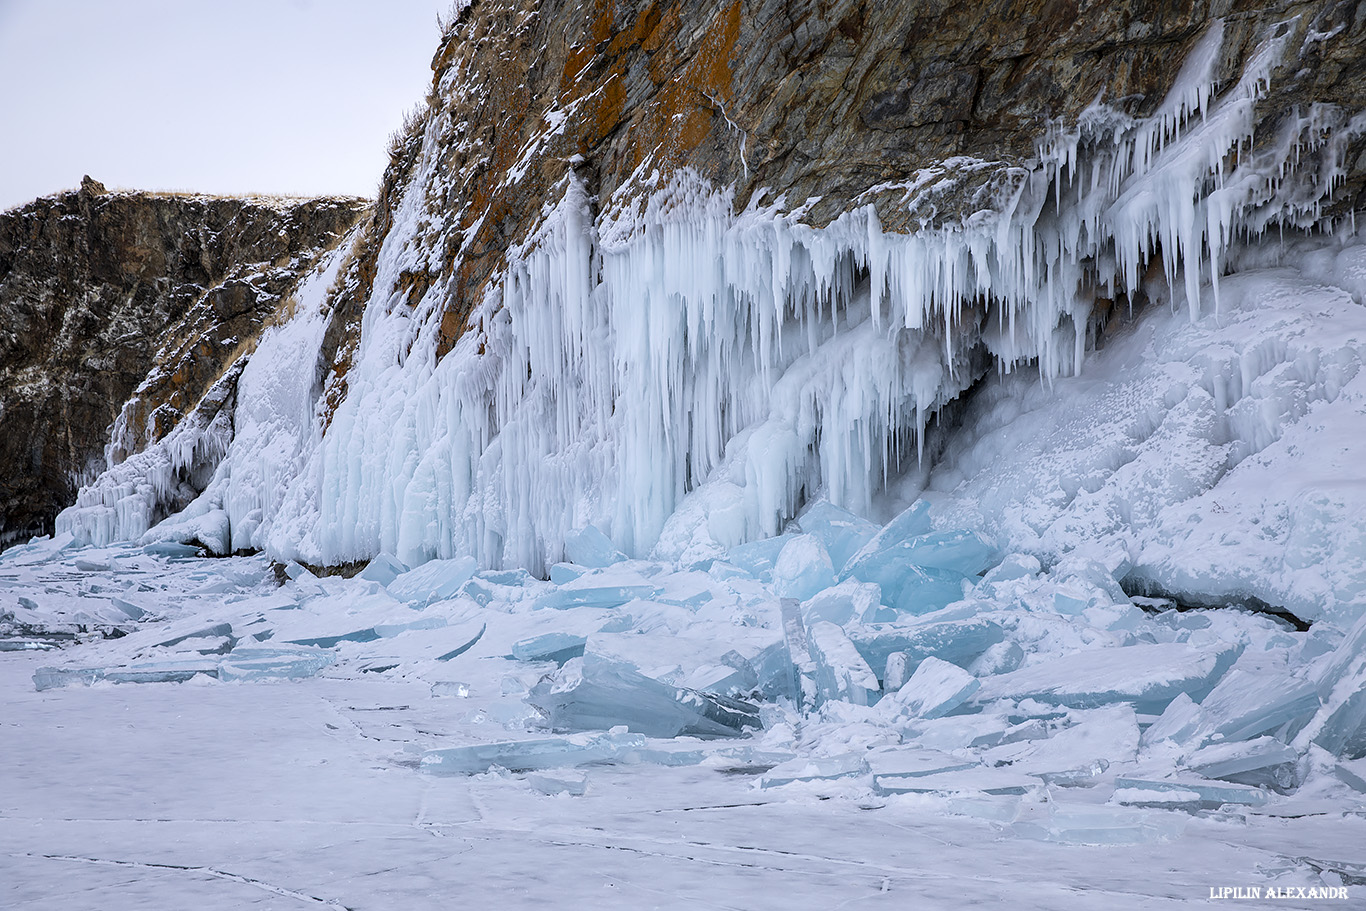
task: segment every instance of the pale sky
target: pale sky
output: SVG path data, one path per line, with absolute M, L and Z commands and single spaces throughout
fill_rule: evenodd
M 426 92 L 438 39 L 436 16 L 450 7 L 449 0 L 0 0 L 0 210 L 78 184 L 85 173 L 113 188 L 373 196 L 385 164 L 388 136 Z

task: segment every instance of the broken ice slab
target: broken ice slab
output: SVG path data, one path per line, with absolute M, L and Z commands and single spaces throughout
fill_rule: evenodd
M 787 534 L 734 546 L 727 551 L 726 562 L 748 572 L 755 577 L 765 581 L 772 581 L 772 571 L 783 548 L 795 535 Z
M 1294 787 L 1298 784 L 1297 765 L 1299 753 L 1273 737 L 1264 736 L 1252 740 L 1213 744 L 1200 749 L 1185 760 L 1187 768 L 1207 778 L 1225 780 L 1258 787 L 1268 787 L 1284 791 Z
M 813 535 L 804 534 L 792 537 L 784 546 L 772 570 L 774 591 L 781 598 L 793 598 L 804 601 L 835 584 L 834 569 L 830 558 L 821 542 Z
M 1010 769 L 985 768 L 981 765 L 965 769 L 938 772 L 921 776 L 896 776 L 886 775 L 875 777 L 874 786 L 877 793 L 884 795 L 915 793 L 925 794 L 932 793 L 947 794 L 969 792 L 978 792 L 994 796 L 1021 795 L 1041 786 L 1038 779 Z
M 589 607 L 604 608 L 617 607 L 637 599 L 649 599 L 661 590 L 658 586 L 643 581 L 632 584 L 592 584 L 594 576 L 583 576 L 565 585 L 537 597 L 532 605 L 536 609 L 568 609 L 578 607 Z
M 868 773 L 868 766 L 862 753 L 853 752 L 831 757 L 797 758 L 778 764 L 759 777 L 758 786 L 765 789 L 787 785 L 795 782 L 831 780 L 859 776 Z
M 1216 784 L 1207 780 L 1183 777 L 1158 779 L 1119 777 L 1115 782 L 1116 790 L 1113 799 L 1116 803 L 1139 806 L 1149 805 L 1177 809 L 1214 809 L 1226 804 L 1232 804 L 1255 807 L 1264 805 L 1268 799 L 1266 792 L 1259 788 L 1229 783 Z
M 1109 768 L 1110 762 L 1104 759 L 1096 759 L 1085 765 L 1056 772 L 1035 773 L 1044 783 L 1054 787 L 1073 788 L 1094 786 Z
M 546 713 L 550 727 L 555 730 L 604 730 L 625 724 L 633 732 L 660 737 L 687 735 L 705 737 L 736 736 L 748 729 L 762 727 L 757 706 L 741 700 L 675 687 L 647 677 L 627 665 L 589 655 L 569 661 L 555 676 L 544 679 L 529 694 L 526 701 Z
M 225 681 L 251 681 L 269 679 L 301 679 L 313 676 L 332 662 L 332 655 L 313 649 L 253 648 L 239 648 L 218 662 L 218 679 Z
M 815 536 L 824 546 L 836 570 L 841 569 L 853 555 L 866 545 L 878 533 L 878 526 L 825 500 L 819 500 L 796 520 L 801 532 Z
M 427 750 L 420 760 L 420 771 L 435 775 L 481 774 L 496 766 L 513 771 L 529 771 L 573 767 L 621 760 L 633 751 L 646 747 L 645 736 L 615 732 L 589 736 L 559 737 L 477 744 L 461 747 Z
M 171 648 L 181 645 L 191 640 L 219 641 L 233 637 L 233 630 L 230 623 L 218 623 L 196 629 L 190 632 L 155 643 L 153 647 Z
M 1201 709 L 1187 694 L 1182 693 L 1174 698 L 1159 717 L 1142 734 L 1141 742 L 1146 747 L 1169 739 L 1182 745 L 1198 734 Z
M 992 542 L 976 532 L 958 530 L 945 532 L 929 532 L 894 540 L 882 533 L 854 556 L 842 570 L 841 578 L 852 577 L 883 584 L 883 576 L 892 583 L 899 568 L 907 565 L 951 571 L 962 576 L 974 577 L 995 565 L 1000 559 L 1000 554 Z
M 1007 735 L 1011 735 L 1010 742 L 1047 736 L 1047 727 L 1035 719 L 1013 726 L 1004 715 L 981 713 L 913 721 L 902 728 L 902 742 L 937 751 L 950 751 L 968 748 L 989 748 L 1007 741 Z
M 907 656 L 908 668 L 914 668 L 924 657 L 934 656 L 960 666 L 966 666 L 990 647 L 1004 639 L 1004 629 L 999 623 L 984 618 L 922 623 L 912 621 L 852 628 L 849 635 L 868 664 L 874 668 L 885 668 L 889 656 L 894 652 L 902 652 Z
M 397 577 L 408 571 L 408 567 L 389 554 L 381 553 L 372 559 L 356 578 L 377 583 L 386 587 L 393 583 Z
M 895 611 L 915 615 L 927 614 L 964 598 L 964 582 L 970 578 L 954 570 L 918 566 L 908 562 L 895 552 L 888 551 L 855 558 L 842 576 L 841 582 L 850 579 L 879 585 L 884 604 Z
M 1251 672 L 1235 666 L 1201 702 L 1197 733 L 1205 742 L 1236 741 L 1279 730 L 1287 725 L 1296 730 L 1312 716 L 1319 706 L 1318 694 L 1311 682 L 1287 672 Z
M 464 584 L 470 580 L 478 566 L 473 556 L 446 560 L 433 560 L 401 574 L 386 586 L 390 595 L 402 602 L 425 605 L 437 601 L 453 598 Z
M 842 628 L 830 622 L 822 621 L 811 626 L 807 631 L 807 643 L 814 666 L 814 678 L 819 701 L 845 701 L 858 705 L 867 706 L 876 702 L 881 694 L 877 677 Z
M 993 644 L 966 665 L 965 669 L 978 678 L 1003 674 L 1019 669 L 1025 657 L 1023 648 L 1016 642 L 1007 640 Z
M 550 566 L 549 581 L 555 585 L 562 585 L 582 576 L 586 570 L 583 567 L 568 563 L 557 563 Z
M 142 547 L 142 552 L 149 555 L 161 556 L 176 560 L 190 559 L 199 557 L 203 551 L 199 546 L 166 541 L 151 543 Z
M 215 659 L 207 659 L 152 662 L 112 667 L 88 668 L 65 668 L 43 667 L 36 670 L 32 677 L 37 691 L 76 685 L 89 686 L 99 682 L 130 683 L 185 682 L 200 673 L 213 678 L 218 676 L 218 663 Z
M 1334 651 L 1325 666 L 1317 690 L 1323 704 L 1306 731 L 1315 743 L 1337 756 L 1352 759 L 1366 757 L 1366 612 Z
M 879 586 L 852 580 L 848 580 L 816 593 L 801 604 L 802 617 L 808 625 L 821 621 L 827 621 L 846 627 L 852 623 L 867 624 L 875 621 L 881 608 L 882 595 Z
M 514 658 L 521 661 L 533 661 L 552 660 L 562 664 L 566 661 L 583 655 L 587 637 L 565 633 L 554 632 L 520 640 L 512 645 L 511 653 Z
M 572 796 L 583 796 L 587 789 L 587 775 L 581 771 L 559 770 L 527 773 L 526 780 L 532 789 L 547 796 L 555 796 L 561 794 L 568 794 Z
M 1018 837 L 1069 845 L 1131 845 L 1163 843 L 1181 835 L 1189 819 L 1181 815 L 1115 807 L 1082 805 L 1070 806 L 1054 802 L 1050 804 L 1048 820 L 1043 823 L 1024 821 L 1015 823 L 1010 832 Z
M 1366 758 L 1356 760 L 1344 760 L 1337 763 L 1334 770 L 1337 777 L 1350 787 L 1360 792 L 1366 793 Z
M 918 500 L 876 532 L 872 539 L 850 558 L 850 562 L 868 554 L 893 548 L 903 541 L 928 533 L 932 531 L 932 523 L 929 516 L 929 504 L 924 500 Z M 849 569 L 847 564 L 843 570 Z
M 1131 762 L 1136 758 L 1139 740 L 1139 731 L 1135 713 L 1129 704 L 1117 704 L 1089 710 L 1074 710 L 1067 715 L 1074 723 L 1049 737 L 998 745 L 982 755 L 983 761 L 992 764 L 1009 764 L 1014 768 L 1031 774 L 1044 775 L 1067 773 L 1095 762 L 1114 763 Z
M 932 656 L 927 656 L 920 663 L 908 681 L 880 704 L 891 715 L 913 719 L 934 719 L 948 714 L 969 699 L 980 688 L 980 681 L 957 666 Z
M 616 548 L 612 541 L 595 526 L 590 525 L 570 532 L 565 535 L 564 544 L 566 556 L 569 562 L 583 567 L 596 568 L 606 567 L 627 560 L 626 555 Z
M 479 642 L 486 630 L 486 624 L 478 620 L 472 620 L 461 624 L 436 630 L 405 633 L 401 643 L 412 657 L 429 658 L 439 661 L 449 661 L 467 652 Z M 389 645 L 384 646 L 391 649 L 400 643 Z
M 979 765 L 978 761 L 961 759 L 940 751 L 911 746 L 877 748 L 868 752 L 865 757 L 869 769 L 875 777 L 896 778 L 900 777 L 913 778 L 968 769 Z
M 23 638 L 0 638 L 0 652 L 35 651 L 42 651 L 51 650 L 55 647 L 52 643 L 40 640 Z
M 1202 649 L 1179 643 L 1162 643 L 1087 650 L 1049 659 L 1007 674 L 987 678 L 976 696 L 976 701 L 1033 699 L 1043 703 L 1078 708 L 1089 708 L 1122 702 L 1131 703 L 1138 712 L 1157 715 L 1181 692 L 1198 699 L 1208 693 L 1237 657 L 1242 646 L 1227 645 Z
M 373 627 L 365 627 L 334 635 L 307 637 L 283 640 L 289 644 L 327 649 L 333 648 L 342 642 L 349 642 L 362 643 L 371 642 L 381 638 Z

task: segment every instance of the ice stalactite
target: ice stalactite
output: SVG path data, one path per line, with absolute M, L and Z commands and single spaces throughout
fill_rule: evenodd
M 222 501 L 234 543 L 325 564 L 390 553 L 407 563 L 471 553 L 486 567 L 523 566 L 538 572 L 561 557 L 567 531 L 596 524 L 629 554 L 681 559 L 777 532 L 806 498 L 817 493 L 866 514 L 887 479 L 917 457 L 918 439 L 931 413 L 972 384 L 985 350 L 1003 372 L 1031 362 L 1047 378 L 1081 370 L 1088 319 L 1097 296 L 1135 295 L 1156 257 L 1174 296 L 1198 315 L 1202 280 L 1217 282 L 1233 246 L 1256 240 L 1271 226 L 1320 227 L 1321 207 L 1342 175 L 1342 145 L 1366 125 L 1324 105 L 1286 118 L 1274 142 L 1256 144 L 1257 104 L 1284 49 L 1277 29 L 1265 38 L 1234 85 L 1215 91 L 1224 27 L 1217 21 L 1188 56 L 1168 96 L 1148 119 L 1133 119 L 1098 99 L 1075 124 L 1050 129 L 1029 167 L 994 166 L 998 191 L 979 212 L 906 235 L 884 234 L 873 206 L 857 207 L 822 229 L 809 226 L 780 199 L 734 211 L 732 193 L 687 171 L 654 176 L 652 193 L 613 199 L 601 213 L 572 172 L 534 235 L 515 248 L 455 348 L 437 361 L 437 329 L 452 288 L 440 279 L 412 306 L 398 289 L 405 270 L 444 274 L 425 240 L 428 190 L 442 185 L 439 112 L 429 122 L 421 154 L 382 249 L 347 393 L 324 435 L 302 422 L 290 471 L 272 475 L 270 496 Z M 907 182 L 923 195 L 935 192 L 932 169 Z

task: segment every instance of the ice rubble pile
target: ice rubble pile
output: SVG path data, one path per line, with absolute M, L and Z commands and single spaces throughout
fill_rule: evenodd
M 443 742 L 418 744 L 421 770 L 443 776 L 503 770 L 538 774 L 531 786 L 545 793 L 584 793 L 584 768 L 604 763 L 700 764 L 752 773 L 757 788 L 885 800 L 908 794 L 952 812 L 986 817 L 1023 837 L 1085 843 L 1146 841 L 1179 835 L 1182 817 L 1159 812 L 1253 812 L 1326 796 L 1346 807 L 1366 803 L 1366 615 L 1347 628 L 1322 620 L 1303 632 L 1276 618 L 1233 607 L 1182 610 L 1155 600 L 1128 598 L 1117 582 L 1129 569 L 1121 551 L 1084 547 L 1047 569 L 1029 554 L 1001 554 L 978 532 L 936 530 L 922 500 L 881 528 L 821 500 L 777 538 L 733 547 L 723 557 L 686 565 L 630 560 L 597 528 L 576 529 L 569 549 L 584 563 L 557 563 L 548 582 L 522 571 L 480 571 L 472 558 L 432 561 L 412 569 L 386 554 L 351 579 L 321 578 L 291 563 L 279 588 L 262 558 L 178 562 L 130 545 L 94 550 L 39 542 L 0 557 L 0 584 L 51 588 L 75 577 L 73 559 L 91 569 L 158 559 L 169 578 L 190 568 L 209 576 L 196 591 L 219 595 L 162 623 L 125 618 L 122 637 L 76 648 L 33 676 L 38 689 L 113 683 L 298 679 L 320 674 L 422 681 L 466 723 Z M 236 567 L 236 581 L 212 576 L 218 563 Z
M 390 553 L 407 564 L 471 554 L 486 568 L 523 566 L 538 575 L 563 557 L 570 530 L 598 526 L 629 556 L 697 560 L 775 533 L 815 491 L 862 515 L 874 514 L 884 485 L 914 463 L 927 416 L 978 379 L 982 345 L 1003 371 L 1034 360 L 1045 379 L 1079 370 L 1096 299 L 1146 290 L 1164 299 L 1163 281 L 1145 283 L 1144 273 L 1160 271 L 1193 317 L 1218 309 L 1226 295 L 1221 270 L 1270 228 L 1322 228 L 1318 213 L 1341 173 L 1343 147 L 1364 125 L 1322 104 L 1281 120 L 1275 142 L 1252 143 L 1259 98 L 1279 62 L 1295 50 L 1273 29 L 1234 85 L 1214 91 L 1224 27 L 1216 21 L 1185 62 L 1169 95 L 1150 118 L 1135 121 L 1098 102 L 1072 127 L 1054 129 L 1040 144 L 1037 167 L 999 169 L 999 194 L 971 217 L 906 236 L 884 234 L 872 207 L 858 208 L 822 230 L 760 202 L 735 215 L 730 194 L 686 173 L 656 175 L 658 190 L 644 199 L 622 198 L 600 214 L 572 177 L 537 233 L 518 248 L 453 352 L 436 362 L 437 330 L 452 289 L 439 280 L 417 304 L 408 304 L 402 274 L 452 274 L 425 238 L 428 198 L 443 198 L 442 113 L 433 116 L 411 181 L 392 215 L 343 401 L 322 433 L 317 359 L 332 262 L 298 296 L 297 317 L 265 338 L 239 383 L 234 442 L 202 497 L 154 534 L 231 551 L 261 547 L 279 559 L 331 565 Z M 106 543 L 143 534 L 161 488 L 123 476 L 106 474 L 59 523 L 83 541 Z M 933 167 L 905 184 L 907 206 L 927 212 L 951 177 Z M 1247 427 L 1233 421 L 1226 430 L 1239 440 Z

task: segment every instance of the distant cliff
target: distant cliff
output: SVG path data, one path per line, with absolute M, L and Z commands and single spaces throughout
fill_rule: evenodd
M 106 452 L 114 463 L 164 436 L 203 396 L 254 340 L 299 277 L 366 212 L 367 201 L 352 198 L 286 199 L 113 192 L 87 177 L 80 188 L 0 213 L 0 495 L 0 547 L 51 529 L 55 514 L 74 500 L 77 487 L 106 467 Z

